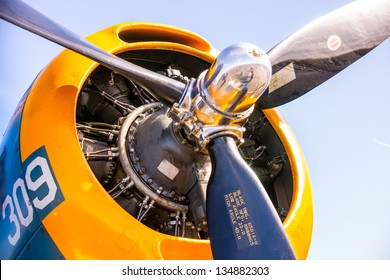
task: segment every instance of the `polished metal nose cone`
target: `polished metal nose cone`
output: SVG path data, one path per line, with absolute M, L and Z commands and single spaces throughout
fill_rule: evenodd
M 253 44 L 245 43 L 237 43 L 223 50 L 208 70 L 201 74 L 198 83 L 199 94 L 195 102 L 198 119 L 207 124 L 218 124 L 220 119 L 227 119 L 234 120 L 246 118 L 252 112 L 254 104 L 268 86 L 272 75 L 272 71 L 271 64 L 267 55 L 263 50 Z

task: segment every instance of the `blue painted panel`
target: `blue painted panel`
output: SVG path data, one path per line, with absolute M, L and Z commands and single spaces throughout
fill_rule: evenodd
M 44 226 L 42 224 L 36 232 L 23 249 L 21 253 L 17 259 L 26 260 L 53 260 L 64 259 L 64 257 L 59 250 L 47 232 Z
M 11 120 L 5 135 L 4 135 L 0 149 L 0 209 L 1 213 L 0 226 L 0 259 L 15 259 L 19 254 L 22 249 L 37 229 L 41 222 L 32 207 L 33 212 L 31 215 L 31 201 L 27 196 L 27 204 L 22 194 L 25 187 L 20 152 L 20 133 L 21 117 L 25 99 L 23 98 L 15 112 Z M 19 216 L 27 217 L 31 219 L 23 222 L 29 226 L 24 226 Z M 20 209 L 20 216 L 18 212 L 18 205 Z M 28 211 L 30 208 L 30 214 Z M 18 180 L 20 178 L 23 180 Z

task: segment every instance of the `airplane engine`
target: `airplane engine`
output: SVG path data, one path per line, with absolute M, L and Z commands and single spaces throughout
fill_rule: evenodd
M 208 154 L 200 150 L 186 138 L 177 123 L 168 116 L 168 107 L 156 101 L 140 86 L 102 67 L 98 67 L 87 79 L 78 96 L 76 116 L 78 136 L 84 155 L 96 177 L 109 194 L 132 216 L 154 230 L 171 235 L 199 239 L 208 239 L 205 198 L 207 182 L 211 171 L 211 162 Z M 286 218 L 291 204 L 293 192 L 293 183 L 291 167 L 287 154 L 277 134 L 261 110 L 257 110 L 246 124 L 245 142 L 240 148 L 242 156 L 250 165 L 265 185 L 282 221 Z M 133 63 L 178 80 L 187 80 L 198 75 L 209 67 L 209 63 L 187 54 L 168 50 L 134 50 L 119 55 Z

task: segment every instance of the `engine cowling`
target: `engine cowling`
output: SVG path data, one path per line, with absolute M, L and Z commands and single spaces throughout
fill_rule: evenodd
M 26 157 L 41 146 L 45 146 L 64 198 L 63 202 L 45 218 L 44 225 L 66 258 L 74 259 L 79 258 L 118 259 L 123 258 L 204 259 L 211 258 L 205 214 L 205 189 L 210 171 L 210 162 L 208 154 L 198 150 L 181 135 L 171 118 L 166 117 L 167 107 L 158 103 L 140 86 L 70 51 L 64 51 L 43 71 L 33 85 L 25 106 L 21 131 L 22 157 Z M 284 225 L 298 258 L 305 258 L 309 248 L 312 225 L 312 203 L 309 177 L 302 153 L 290 129 L 276 109 L 263 111 L 255 109 L 246 125 L 245 142 L 241 147 L 241 155 L 250 164 L 265 186 Z M 179 80 L 195 77 L 208 68 L 218 54 L 204 39 L 193 33 L 180 29 L 161 25 L 134 23 L 125 23 L 103 30 L 88 38 L 105 49 L 141 66 Z

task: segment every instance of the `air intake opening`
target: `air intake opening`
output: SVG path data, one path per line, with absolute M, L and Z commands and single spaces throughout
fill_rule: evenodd
M 211 50 L 210 44 L 204 39 L 198 35 L 194 33 L 178 28 L 167 26 L 156 25 L 150 24 L 147 25 L 143 24 L 138 24 L 134 25 L 130 25 L 124 27 L 126 28 L 121 30 L 118 33 L 118 37 L 123 41 L 127 43 L 148 42 L 153 41 L 168 42 L 180 44 L 189 46 L 194 48 L 198 50 L 207 52 Z

